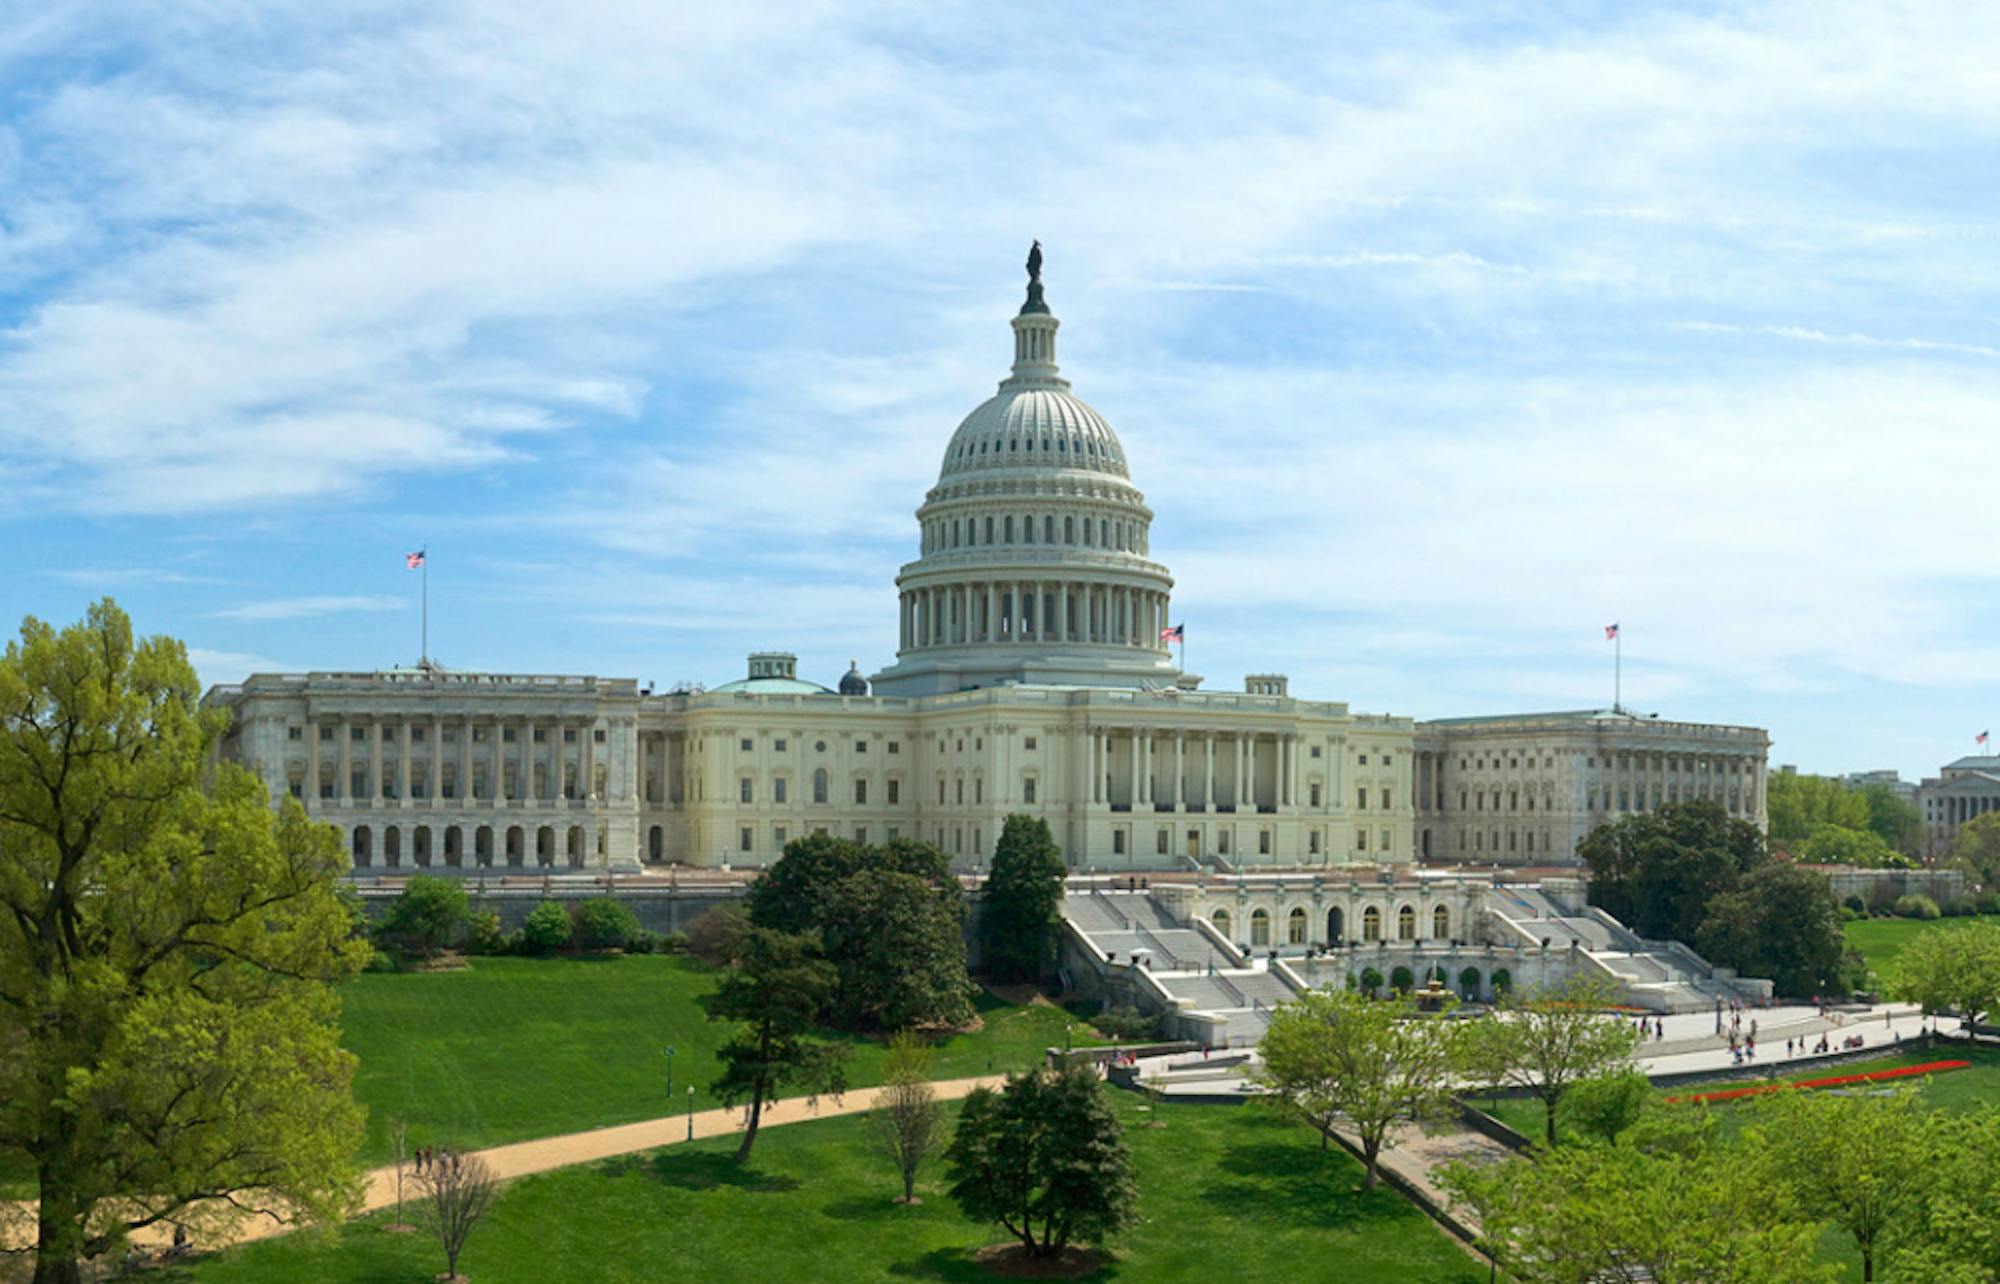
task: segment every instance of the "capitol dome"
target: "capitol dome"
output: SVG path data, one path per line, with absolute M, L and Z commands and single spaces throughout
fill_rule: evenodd
M 899 659 L 873 680 L 876 695 L 921 695 L 1006 683 L 1106 686 L 1169 685 L 1179 676 L 1160 632 L 1168 626 L 1172 577 L 1148 556 L 1152 512 L 1130 479 L 1124 447 L 1102 414 L 1073 394 L 1056 364 L 1055 341 L 1060 322 L 1043 301 L 1039 246 L 1030 258 L 1028 298 L 1013 319 L 1013 366 L 995 394 L 965 417 L 947 444 L 938 479 L 919 510 L 920 558 L 902 568 Z

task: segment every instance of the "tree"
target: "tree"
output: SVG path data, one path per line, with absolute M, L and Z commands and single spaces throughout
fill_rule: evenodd
M 865 1029 L 899 1029 L 914 1025 L 956 1026 L 970 1020 L 972 987 L 965 968 L 964 925 L 967 912 L 963 888 L 950 871 L 948 857 L 934 846 L 901 839 L 875 847 L 817 834 L 788 844 L 784 855 L 753 883 L 748 897 L 749 921 L 768 930 L 817 933 L 838 977 L 825 1016 L 841 1027 Z
M 898 1169 L 903 1183 L 903 1204 L 917 1203 L 914 1188 L 919 1170 L 940 1141 L 945 1113 L 928 1081 L 930 1055 L 928 1047 L 914 1034 L 903 1032 L 892 1038 L 884 1082 L 870 1117 L 876 1137 Z
M 1888 1277 L 1902 1284 L 1988 1284 L 2000 1276 L 2000 1165 L 1992 1161 L 2000 1149 L 2000 1111 L 1989 1106 L 1957 1113 L 1940 1132 L 1927 1175 L 1917 1193 L 1915 1208 L 1889 1236 L 1890 1251 L 1885 1258 Z
M 1770 841 L 1775 844 L 1789 845 L 1804 841 L 1815 823 L 1826 823 L 1848 830 L 1865 830 L 1871 826 L 1871 807 L 1863 793 L 1851 789 L 1843 782 L 1832 778 L 1786 772 L 1767 777 L 1766 808 Z
M 395 951 L 433 957 L 466 930 L 470 914 L 468 894 L 460 881 L 425 875 L 414 875 L 407 883 L 376 928 L 377 938 Z
M 1076 1066 L 1059 1071 L 1033 1071 L 1010 1077 L 1000 1092 L 981 1087 L 966 1097 L 948 1157 L 951 1195 L 970 1219 L 1001 1224 L 1018 1239 L 1029 1257 L 1059 1256 L 1072 1241 L 1099 1242 L 1137 1220 L 1134 1168 L 1116 1116 L 1104 1098 L 1094 1069 Z
M 745 1135 L 735 1160 L 744 1163 L 752 1151 L 764 1104 L 786 1086 L 800 1086 L 815 1096 L 823 1092 L 837 1096 L 845 1090 L 844 1047 L 808 1036 L 836 981 L 833 969 L 819 954 L 813 937 L 752 927 L 736 936 L 728 969 L 708 1002 L 710 1019 L 743 1022 L 748 1028 L 733 1035 L 717 1053 L 724 1067 L 711 1089 L 726 1107 L 747 1102 Z
M 261 782 L 233 764 L 213 760 L 228 715 L 198 706 L 196 679 L 180 644 L 165 637 L 136 641 L 126 615 L 107 599 L 61 633 L 30 617 L 0 662 L 0 1014 L 0 1152 L 21 1150 L 37 1170 L 36 1284 L 77 1284 L 81 1259 L 112 1249 L 128 1232 L 164 1221 L 200 1222 L 217 1199 L 236 1199 L 313 1221 L 343 1214 L 359 1192 L 351 1158 L 361 1136 L 361 1116 L 350 1095 L 355 1059 L 338 1044 L 336 984 L 357 973 L 368 957 L 335 890 L 347 864 L 337 830 L 309 823 L 297 802 L 287 798 L 274 817 Z
M 1871 829 L 1850 829 L 1823 822 L 1815 822 L 1802 843 L 1795 845 L 1798 859 L 1810 864 L 1849 865 L 1864 868 L 1911 868 L 1915 863 Z
M 2000 923 L 1980 920 L 1925 929 L 1902 948 L 1891 967 L 1891 992 L 1899 999 L 1920 1004 L 1928 1012 L 1955 1011 L 1968 1029 L 1983 1015 L 2000 1006 Z
M 1314 990 L 1275 1010 L 1259 1048 L 1264 1062 L 1257 1078 L 1283 1110 L 1320 1130 L 1323 1147 L 1327 1136 L 1343 1120 L 1359 1139 L 1365 1166 L 1363 1190 L 1372 1190 L 1377 1180 L 1379 1155 L 1395 1125 L 1440 1119 L 1449 1113 L 1454 1078 L 1460 1073 L 1459 1028 L 1456 1022 L 1420 1016 L 1415 999 L 1402 995 L 1378 1002 L 1354 990 Z
M 642 928 L 633 910 L 622 901 L 611 897 L 598 897 L 582 902 L 574 917 L 574 941 L 579 948 L 589 950 L 621 950 L 641 934 Z
M 1505 1000 L 1499 1015 L 1491 1019 L 1500 1033 L 1487 1035 L 1505 1046 L 1506 1081 L 1529 1090 L 1545 1107 L 1545 1141 L 1550 1148 L 1557 1144 L 1557 1110 L 1566 1092 L 1576 1082 L 1622 1068 L 1636 1046 L 1638 1035 L 1631 1023 L 1603 1012 L 1617 1001 L 1617 991 L 1607 982 L 1596 977 L 1578 976 L 1563 985 L 1538 988 Z
M 425 1224 L 437 1235 L 448 1263 L 444 1279 L 455 1284 L 463 1279 L 457 1268 L 462 1249 L 474 1228 L 490 1207 L 499 1185 L 487 1163 L 477 1155 L 442 1150 L 431 1159 L 417 1179 L 423 1196 L 420 1206 Z
M 1966 873 L 1967 877 L 1982 889 L 2000 889 L 2000 811 L 1976 817 L 1959 828 L 1953 840 L 1949 855 L 1949 862 Z
M 1575 1133 L 1606 1143 L 1614 1142 L 1639 1122 L 1653 1096 L 1653 1087 L 1646 1075 L 1635 1068 L 1628 1067 L 1576 1081 L 1563 1097 L 1561 1113 Z
M 530 954 L 548 954 L 561 949 L 570 943 L 574 928 L 570 915 L 562 905 L 553 901 L 542 901 L 524 919 L 521 931 L 522 948 Z
M 1487 1165 L 1448 1164 L 1439 1181 L 1454 1200 L 1477 1213 L 1482 1232 L 1480 1246 L 1517 1284 L 1801 1284 L 1827 1279 L 1827 1268 L 1816 1261 L 1817 1224 L 1799 1215 L 1788 1201 L 1786 1187 L 1765 1182 L 1746 1157 L 1712 1149 L 1658 1151 L 1622 1144 L 1573 1146 Z
M 1031 981 L 1042 977 L 1054 966 L 1061 922 L 1061 905 L 1066 867 L 1045 819 L 1012 814 L 1005 820 L 982 892 L 980 907 L 980 933 L 985 969 L 997 979 Z
M 937 881 L 899 870 L 862 869 L 843 879 L 833 890 L 821 935 L 838 977 L 831 1011 L 841 1026 L 864 1029 L 907 1029 L 914 1026 L 955 1027 L 971 1021 L 973 987 L 966 970 L 964 937 L 965 899 L 956 879 Z
M 1938 1127 L 1912 1091 L 1884 1097 L 1838 1095 L 1826 1092 L 1786 1091 L 1769 1095 L 1757 1104 L 1754 1121 L 1746 1131 L 1744 1151 L 1761 1163 L 1768 1182 L 1789 1186 L 1804 1215 L 1829 1222 L 1849 1233 L 1862 1257 L 1864 1281 L 1874 1281 L 1878 1248 L 1900 1223 L 1914 1217 L 1925 1180 L 1940 1150 Z
M 1714 898 L 1693 943 L 1710 961 L 1737 969 L 1741 974 L 1772 978 L 1778 994 L 1798 997 L 1844 993 L 1849 989 L 1840 906 L 1827 879 L 1816 872 L 1782 860 L 1772 860 L 1745 875 L 1737 889 Z
M 1921 812 L 1916 805 L 1900 795 L 1886 783 L 1878 781 L 1865 785 L 1860 792 L 1868 808 L 1870 829 L 1898 852 L 1907 857 L 1915 857 L 1921 853 L 1924 833 L 1924 824 Z
M 1669 804 L 1653 812 L 1637 813 L 1593 830 L 1579 846 L 1579 855 L 1591 870 L 1590 899 L 1644 937 L 1692 942 L 1713 898 L 1735 890 L 1745 874 L 1768 859 L 1763 836 L 1751 823 L 1729 817 L 1716 802 Z

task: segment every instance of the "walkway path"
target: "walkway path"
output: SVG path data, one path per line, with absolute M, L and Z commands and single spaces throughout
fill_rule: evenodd
M 680 1115 L 503 1145 L 475 1152 L 503 1180 L 686 1142 L 690 1134 L 690 1115 Z M 764 1106 L 760 1129 L 865 1112 L 874 1106 L 881 1087 L 852 1089 L 839 1098 L 823 1097 L 811 1104 L 806 1098 L 783 1099 Z M 291 1232 L 295 1227 L 264 1217 L 239 1215 L 225 1232 L 204 1234 L 200 1247 L 205 1250 Z M 692 1114 L 692 1137 L 702 1139 L 740 1132 L 743 1121 L 742 1109 L 712 1109 Z M 375 1212 L 396 1203 L 396 1169 L 391 1166 L 371 1170 L 366 1177 L 361 1213 Z M 995 1075 L 932 1082 L 939 1100 L 959 1100 L 979 1086 L 1000 1087 L 1006 1076 Z M 144 1248 L 162 1248 L 171 1241 L 172 1229 L 163 1223 L 133 1237 Z M 405 1202 L 414 1204 L 418 1189 L 412 1167 L 404 1165 Z M 32 1243 L 32 1200 L 15 1205 L 29 1215 L 27 1230 Z

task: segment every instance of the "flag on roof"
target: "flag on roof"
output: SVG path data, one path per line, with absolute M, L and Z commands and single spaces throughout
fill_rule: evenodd
M 1976 743 L 1983 746 L 1988 743 L 1988 731 L 1983 731 L 1976 736 Z
M 1605 640 L 1613 640 L 1619 638 L 1620 628 L 1619 623 L 1614 623 L 1605 627 Z
M 1184 643 L 1184 624 L 1177 624 L 1162 629 L 1160 633 L 1160 639 L 1171 643 L 1178 642 Z
M 415 570 L 425 565 L 426 559 L 426 550 L 420 550 L 406 554 L 407 569 Z

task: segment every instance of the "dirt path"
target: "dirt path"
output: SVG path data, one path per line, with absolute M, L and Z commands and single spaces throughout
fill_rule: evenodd
M 690 1116 L 680 1115 L 497 1146 L 476 1152 L 500 1179 L 505 1180 L 685 1142 L 689 1138 Z M 873 1107 L 881 1087 L 852 1089 L 840 1098 L 822 1097 L 813 1105 L 803 1098 L 782 1100 L 765 1106 L 760 1129 L 860 1113 Z M 294 1227 L 263 1217 L 243 1216 L 221 1235 L 205 1235 L 200 1246 L 204 1251 L 290 1232 Z M 692 1135 L 696 1139 L 739 1133 L 744 1118 L 741 1109 L 712 1109 L 692 1114 Z M 368 1172 L 361 1212 L 374 1212 L 396 1204 L 396 1173 L 392 1165 Z M 933 1082 L 939 1100 L 959 1100 L 979 1086 L 1000 1086 L 1006 1076 L 996 1075 Z M 164 1225 L 134 1237 L 144 1247 L 159 1248 L 170 1242 L 172 1230 Z M 411 1167 L 404 1166 L 405 1203 L 413 1203 L 418 1188 Z M 15 1203 L 14 1212 L 27 1214 L 28 1243 L 32 1242 L 33 1202 Z

